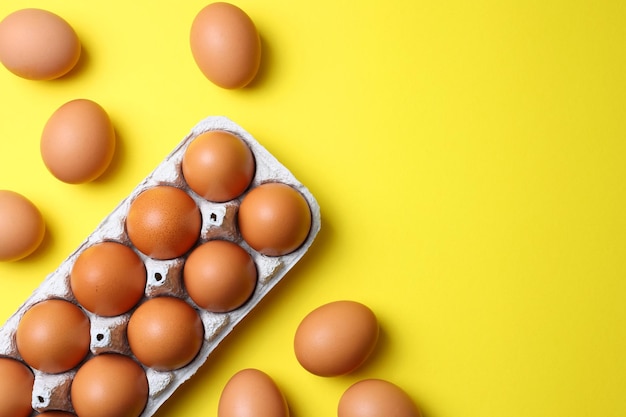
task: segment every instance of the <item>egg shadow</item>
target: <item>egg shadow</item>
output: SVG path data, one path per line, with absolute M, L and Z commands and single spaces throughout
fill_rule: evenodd
M 373 350 L 365 361 L 355 370 L 344 376 L 351 380 L 355 378 L 360 380 L 373 377 L 372 369 L 376 367 L 376 366 L 388 352 L 390 343 L 390 338 L 385 328 L 379 324 L 379 332 L 376 344 Z
M 271 66 L 274 56 L 273 50 L 270 45 L 263 36 L 260 36 L 261 48 L 261 58 L 259 68 L 253 80 L 248 84 L 244 88 L 244 90 L 253 90 L 260 87 L 265 83 L 268 76 L 270 74 L 268 70 Z
M 208 379 L 215 366 L 228 360 L 232 360 L 232 347 L 241 342 L 242 337 L 250 326 L 254 326 L 258 317 L 269 314 L 268 309 L 283 297 L 289 296 L 287 292 L 297 283 L 292 281 L 298 279 L 299 271 L 317 260 L 328 248 L 328 243 L 333 237 L 332 227 L 323 220 L 322 225 L 313 243 L 307 252 L 301 259 L 273 289 L 264 297 L 258 303 L 215 348 L 210 354 L 206 361 L 198 370 L 188 383 L 182 384 L 160 408 L 156 413 L 154 417 L 173 415 L 177 414 L 177 403 L 186 397 L 193 394 L 200 397 L 202 388 L 199 384 L 193 384 L 194 380 Z M 290 412 L 294 411 L 288 397 L 286 396 Z M 208 404 L 208 406 L 217 410 L 217 404 Z M 221 391 L 224 386 L 215 386 L 214 389 Z M 294 417 L 298 413 L 293 412 L 290 416 Z
M 298 411 L 293 408 L 292 404 L 290 404 L 289 398 L 283 393 L 284 396 L 287 403 L 289 413 L 288 416 L 291 417 L 297 417 L 301 415 Z
M 32 263 L 38 262 L 46 256 L 50 249 L 53 245 L 54 241 L 53 234 L 49 227 L 49 226 L 45 219 L 45 214 L 43 213 L 41 214 L 44 215 L 45 231 L 42 241 L 39 245 L 32 253 L 21 259 L 14 261 L 28 266 Z
M 385 380 L 397 384 L 393 377 L 393 371 L 380 366 L 380 362 L 385 357 L 390 355 L 392 340 L 383 323 L 379 323 L 379 334 L 376 346 L 366 361 L 358 368 L 354 371 L 341 377 L 345 379 L 346 383 L 344 392 L 355 383 L 362 380 L 375 378 Z M 417 397 L 414 392 L 406 391 L 403 386 L 399 386 L 411 399 L 415 405 L 419 408 L 421 417 L 428 417 L 433 415 L 430 412 L 426 411 L 418 395 Z M 373 372 L 373 367 L 382 371 Z
M 115 136 L 115 150 L 112 159 L 107 168 L 99 177 L 92 181 L 93 183 L 98 184 L 104 183 L 110 181 L 121 168 L 127 154 L 127 151 L 123 137 L 120 133 L 118 129 L 114 128 Z M 115 125 L 114 121 L 112 120 L 113 125 Z
M 62 76 L 57 78 L 49 81 L 57 82 L 62 81 L 68 81 L 74 79 L 87 70 L 91 63 L 92 59 L 91 55 L 88 49 L 81 43 L 81 50 L 79 58 L 77 62 L 72 69 Z
M 322 257 L 324 252 L 329 250 L 334 232 L 333 229 L 332 224 L 322 217 L 320 226 L 321 226 L 314 240 L 309 248 L 302 258 L 294 265 L 292 267 L 285 277 L 283 281 L 277 285 L 277 287 L 286 282 L 288 282 L 295 278 L 300 274 L 299 270 L 310 268 L 310 264 L 315 262 Z

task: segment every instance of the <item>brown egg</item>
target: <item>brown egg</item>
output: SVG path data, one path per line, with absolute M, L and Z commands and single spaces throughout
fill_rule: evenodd
M 183 190 L 169 186 L 156 186 L 141 193 L 131 204 L 126 221 L 126 227 L 128 235 L 133 245 L 143 253 L 155 259 L 171 259 L 182 256 L 193 246 L 199 237 L 202 222 L 200 211 L 194 200 Z
M 294 341 L 294 350 L 298 361 L 307 371 L 320 376 L 335 376 L 349 373 L 361 366 L 370 355 L 376 344 L 379 332 L 377 318 L 369 308 L 360 303 L 346 300 L 333 302 L 320 306 L 308 314 L 302 321 L 296 331 Z
M 32 390 L 34 383 L 34 376 L 32 371 L 24 364 L 16 360 L 5 357 L 0 357 L 0 417 L 29 417 L 33 411 L 31 407 Z
M 260 370 L 254 369 L 244 369 L 235 374 L 226 384 L 221 394 L 218 405 L 217 417 L 289 417 L 289 411 L 287 403 L 282 393 L 270 376 Z
M 228 241 L 212 240 L 198 247 L 192 252 L 186 261 L 183 272 L 184 285 L 189 295 L 199 307 L 212 312 L 228 312 L 241 306 L 249 299 L 256 286 L 257 272 L 256 266 L 250 254 L 237 244 Z
M 10 71 L 20 77 L 32 80 L 48 80 L 60 77 L 69 72 L 75 66 L 79 59 L 81 51 L 81 46 L 77 34 L 67 22 L 57 15 L 45 10 L 29 8 L 16 11 L 5 17 L 0 23 L 0 62 Z
M 128 340 L 131 350 L 140 362 L 146 366 L 163 371 L 179 369 L 193 360 L 202 346 L 204 330 L 199 314 L 186 301 L 172 297 L 158 297 L 149 300 L 138 307 L 132 314 L 128 324 L 127 332 Z
M 255 188 L 244 196 L 238 213 L 238 223 L 241 234 L 245 241 L 255 250 L 269 256 L 280 256 L 293 252 L 301 246 L 309 234 L 312 219 L 310 209 L 306 200 L 297 190 L 290 186 L 282 183 L 267 183 Z
M 254 23 L 246 13 L 238 7 L 228 3 L 218 2 L 207 5 L 197 14 L 192 24 L 190 36 L 191 51 L 196 63 L 202 72 L 210 81 L 219 86 L 228 89 L 232 89 L 244 87 L 254 79 L 260 66 L 261 54 L 261 44 L 260 37 Z
M 21 259 L 33 253 L 40 245 L 45 235 L 45 224 L 42 215 L 35 205 L 25 197 L 15 192 L 7 190 L 0 190 L 0 261 L 12 261 Z
M 146 282 L 146 269 L 144 263 L 132 249 L 120 243 L 114 242 L 102 242 L 85 249 L 77 258 L 71 271 L 70 282 L 72 291 L 78 302 L 87 310 L 102 316 L 114 316 L 122 314 L 128 311 L 137 304 L 144 294 Z
M 43 162 L 52 175 L 63 182 L 74 184 L 89 182 L 101 176 L 109 166 L 113 158 L 116 144 L 114 128 L 107 113 L 99 104 L 87 99 L 77 99 L 64 104 L 54 112 L 45 125 L 41 138 L 40 149 Z
M 79 417 L 110 417 L 114 416 L 135 417 L 140 416 L 148 401 L 149 387 L 146 375 L 142 367 L 129 357 L 117 354 L 104 354 L 93 357 L 78 369 L 71 386 L 71 402 Z
M 27 310 L 21 319 L 17 327 L 16 338 L 17 349 L 26 363 L 37 370 L 49 373 L 58 373 L 67 371 L 79 364 L 88 353 L 90 344 L 90 322 L 88 318 L 80 308 L 68 301 L 57 299 L 51 299 L 35 304 Z
M 382 416 L 405 417 L 421 417 L 421 412 L 407 393 L 393 383 L 384 380 L 376 379 L 368 379 L 357 382 L 346 390 L 340 399 L 338 407 L 338 417 L 378 417 Z
M 182 172 L 187 183 L 192 190 L 205 199 L 216 202 L 223 202 L 231 200 L 242 194 L 249 187 L 255 172 L 255 163 L 253 155 L 249 147 L 243 140 L 231 133 L 224 131 L 210 131 L 200 135 L 192 141 L 185 152 L 182 162 Z
M 46 412 L 38 414 L 37 417 L 76 417 L 76 415 L 68 412 L 60 411 L 46 411 Z

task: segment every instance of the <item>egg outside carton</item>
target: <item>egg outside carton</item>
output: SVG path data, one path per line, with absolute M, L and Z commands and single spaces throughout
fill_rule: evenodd
M 205 333 L 202 347 L 193 361 L 184 367 L 173 371 L 158 371 L 143 365 L 149 384 L 149 399 L 140 417 L 152 416 L 181 384 L 193 376 L 219 344 L 236 326 L 254 308 L 300 259 L 308 250 L 320 229 L 321 223 L 320 208 L 312 194 L 272 155 L 246 131 L 228 118 L 220 116 L 212 116 L 200 121 L 169 155 L 123 200 L 55 271 L 46 277 L 42 283 L 0 329 L 0 355 L 22 360 L 16 347 L 15 334 L 20 319 L 29 308 L 38 302 L 55 298 L 68 300 L 78 305 L 69 284 L 72 266 L 82 251 L 99 242 L 114 241 L 123 243 L 133 248 L 146 264 L 147 282 L 143 301 L 157 296 L 168 295 L 184 299 L 200 313 Z M 147 257 L 132 246 L 125 230 L 126 215 L 133 200 L 143 191 L 158 185 L 169 185 L 184 189 L 194 200 L 202 213 L 202 229 L 197 245 L 211 239 L 227 239 L 239 244 L 251 255 L 257 267 L 258 275 L 256 287 L 250 299 L 238 309 L 225 313 L 211 313 L 197 306 L 186 293 L 182 283 L 182 271 L 186 256 L 170 260 L 158 260 Z M 308 238 L 297 250 L 284 256 L 270 257 L 253 250 L 239 235 L 236 223 L 236 214 L 243 196 L 225 203 L 213 203 L 202 198 L 188 188 L 182 175 L 181 165 L 184 152 L 195 137 L 210 130 L 223 130 L 234 134 L 244 140 L 253 152 L 256 164 L 255 175 L 248 191 L 266 182 L 282 182 L 295 188 L 305 197 L 311 210 L 312 222 Z M 91 330 L 90 352 L 83 362 L 100 353 L 115 352 L 133 357 L 126 338 L 126 328 L 132 311 L 116 317 L 101 317 L 81 308 L 90 319 Z M 34 369 L 35 379 L 32 395 L 32 406 L 37 413 L 52 410 L 74 411 L 70 401 L 70 386 L 78 367 L 60 374 L 48 374 Z

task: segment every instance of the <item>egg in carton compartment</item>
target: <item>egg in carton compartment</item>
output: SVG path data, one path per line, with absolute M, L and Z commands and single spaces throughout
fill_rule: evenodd
M 31 367 L 35 377 L 32 393 L 33 414 L 53 410 L 75 412 L 70 396 L 71 385 L 78 369 L 88 360 L 101 353 L 116 353 L 135 358 L 129 346 L 127 335 L 127 327 L 133 311 L 146 300 L 161 296 L 169 296 L 184 300 L 200 315 L 204 332 L 204 337 L 199 351 L 193 360 L 181 368 L 172 370 L 156 370 L 141 363 L 147 377 L 149 396 L 141 417 L 152 416 L 178 387 L 194 375 L 217 346 L 235 327 L 268 293 L 306 253 L 321 228 L 320 206 L 308 189 L 285 167 L 244 129 L 226 117 L 212 116 L 200 121 L 168 156 L 118 205 L 56 270 L 52 272 L 0 329 L 0 356 L 24 361 L 17 348 L 16 333 L 21 319 L 31 307 L 45 300 L 56 299 L 66 300 L 80 307 L 90 321 L 90 344 L 88 353 L 78 366 L 60 373 L 46 373 Z M 223 312 L 210 312 L 198 306 L 187 293 L 183 284 L 182 271 L 190 250 L 183 256 L 172 259 L 155 259 L 146 255 L 133 246 L 126 229 L 127 216 L 133 200 L 144 191 L 162 185 L 172 186 L 185 191 L 199 207 L 202 221 L 200 234 L 194 247 L 213 239 L 228 240 L 244 248 L 253 260 L 257 270 L 257 280 L 252 294 L 243 305 L 231 311 Z M 129 312 L 111 317 L 100 316 L 81 307 L 72 291 L 70 280 L 73 265 L 82 252 L 96 244 L 109 241 L 118 242 L 132 248 L 143 261 L 146 271 L 146 284 L 142 299 Z M 246 194 L 265 183 L 281 183 L 291 186 L 303 196 L 310 210 L 311 225 L 304 242 L 292 252 L 278 256 L 268 256 L 252 248 L 242 237 L 238 230 L 237 217 L 239 207 Z M 182 160 L 188 146 L 197 136 L 210 131 L 223 131 L 231 133 L 243 140 L 252 152 L 255 163 L 254 177 L 246 192 L 235 199 L 220 203 L 208 201 L 191 190 L 182 173 Z

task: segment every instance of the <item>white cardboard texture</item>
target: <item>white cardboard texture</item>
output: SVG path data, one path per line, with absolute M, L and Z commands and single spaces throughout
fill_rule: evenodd
M 312 194 L 281 164 L 245 130 L 227 118 L 214 115 L 199 122 L 191 131 L 154 171 L 150 174 L 124 199 L 56 270 L 47 276 L 42 283 L 15 313 L 11 316 L 0 330 L 0 356 L 11 357 L 22 360 L 15 345 L 15 333 L 21 317 L 35 303 L 52 298 L 65 299 L 77 304 L 69 285 L 69 277 L 76 258 L 84 250 L 94 244 L 104 241 L 116 241 L 132 246 L 125 232 L 125 220 L 131 202 L 140 192 L 157 185 L 172 185 L 185 190 L 196 202 L 201 212 L 203 221 L 199 243 L 214 238 L 228 239 L 239 244 L 250 253 L 256 264 L 258 272 L 257 286 L 251 298 L 241 307 L 229 313 L 212 313 L 197 307 L 184 291 L 181 275 L 185 257 L 169 260 L 157 260 L 149 258 L 134 248 L 146 265 L 147 279 L 144 300 L 159 295 L 171 295 L 187 300 L 199 313 L 205 329 L 205 339 L 198 355 L 190 364 L 178 370 L 161 372 L 145 367 L 150 389 L 149 401 L 140 417 L 150 417 L 173 393 L 184 382 L 194 375 L 215 348 L 304 255 L 314 240 L 321 226 L 320 208 Z M 252 250 L 239 235 L 236 224 L 236 214 L 242 197 L 225 203 L 212 203 L 197 195 L 187 187 L 181 172 L 181 161 L 189 143 L 200 134 L 212 130 L 223 130 L 235 134 L 248 144 L 255 158 L 256 170 L 252 183 L 248 191 L 265 182 L 280 182 L 290 185 L 299 191 L 308 202 L 312 215 L 312 224 L 310 233 L 303 245 L 292 253 L 278 257 L 269 257 Z M 38 413 L 50 410 L 61 410 L 73 412 L 69 395 L 71 383 L 77 368 L 61 374 L 47 374 L 34 369 L 35 381 L 32 396 L 32 406 Z M 115 317 L 100 317 L 83 309 L 91 321 L 91 341 L 89 357 L 104 352 L 114 352 L 132 356 L 126 340 L 126 328 L 131 312 Z

